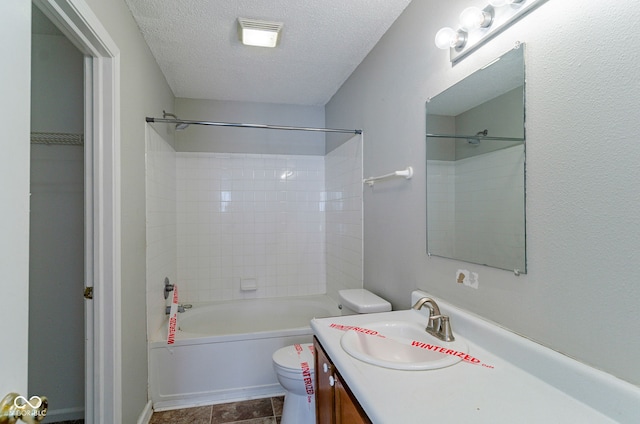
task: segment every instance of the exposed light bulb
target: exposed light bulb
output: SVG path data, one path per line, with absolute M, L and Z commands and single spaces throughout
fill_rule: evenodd
M 435 43 L 438 48 L 442 49 L 446 49 L 459 47 L 463 46 L 466 41 L 466 36 L 464 32 L 457 31 L 449 27 L 444 27 L 437 32 L 435 38 Z
M 485 11 L 476 7 L 469 7 L 464 9 L 460 15 L 460 27 L 467 31 L 475 29 L 488 27 L 491 23 L 492 19 L 491 13 Z

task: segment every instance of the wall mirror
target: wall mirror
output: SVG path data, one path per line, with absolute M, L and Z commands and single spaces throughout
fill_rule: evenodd
M 520 45 L 448 89 L 426 102 L 427 206 L 427 251 L 430 256 L 439 256 L 514 271 L 516 275 L 526 272 L 525 200 L 525 101 L 524 45 Z

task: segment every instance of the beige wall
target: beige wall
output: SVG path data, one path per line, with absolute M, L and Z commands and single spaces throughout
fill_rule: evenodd
M 631 52 L 640 41 L 636 26 L 640 16 L 640 10 L 623 3 L 550 1 L 452 68 L 447 53 L 435 48 L 432 37 L 441 26 L 454 26 L 459 13 L 465 6 L 483 4 L 479 1 L 461 0 L 442 2 L 415 0 L 329 103 L 326 108 L 327 126 L 364 128 L 364 175 L 375 175 L 412 165 L 416 176 L 397 190 L 365 191 L 364 286 L 390 300 L 396 308 L 408 308 L 410 291 L 416 286 L 563 353 L 636 384 L 640 384 L 640 345 L 636 322 L 640 285 L 637 280 L 640 251 L 639 189 L 640 127 L 638 99 L 640 92 L 640 56 Z M 425 101 L 514 46 L 516 41 L 526 42 L 527 96 L 527 222 L 528 274 L 516 277 L 513 273 L 426 255 L 424 109 Z M 456 284 L 455 275 L 458 267 L 479 273 L 478 291 Z
M 122 263 L 122 308 L 121 312 L 122 334 L 122 387 L 123 423 L 135 423 L 147 401 L 147 359 L 145 289 L 146 270 L 145 195 L 145 116 L 160 116 L 163 109 L 169 111 L 173 109 L 174 97 L 142 37 L 130 12 L 123 1 L 86 0 L 120 50 L 121 151 Z

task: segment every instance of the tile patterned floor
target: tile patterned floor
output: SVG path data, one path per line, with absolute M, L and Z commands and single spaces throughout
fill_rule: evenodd
M 263 424 L 279 424 L 282 412 L 284 396 L 252 400 L 184 409 L 158 412 L 154 412 L 149 424 Z

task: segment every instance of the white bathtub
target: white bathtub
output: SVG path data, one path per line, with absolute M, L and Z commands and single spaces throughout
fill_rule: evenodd
M 297 343 L 311 343 L 312 337 L 309 321 L 315 317 L 325 317 L 341 315 L 337 303 L 325 295 L 228 301 L 197 305 L 178 316 L 178 329 L 174 345 L 166 345 L 167 335 L 166 324 L 149 343 L 149 379 L 151 399 L 155 410 L 163 410 L 272 396 L 284 393 L 276 378 L 272 364 L 272 355 L 278 348 Z

